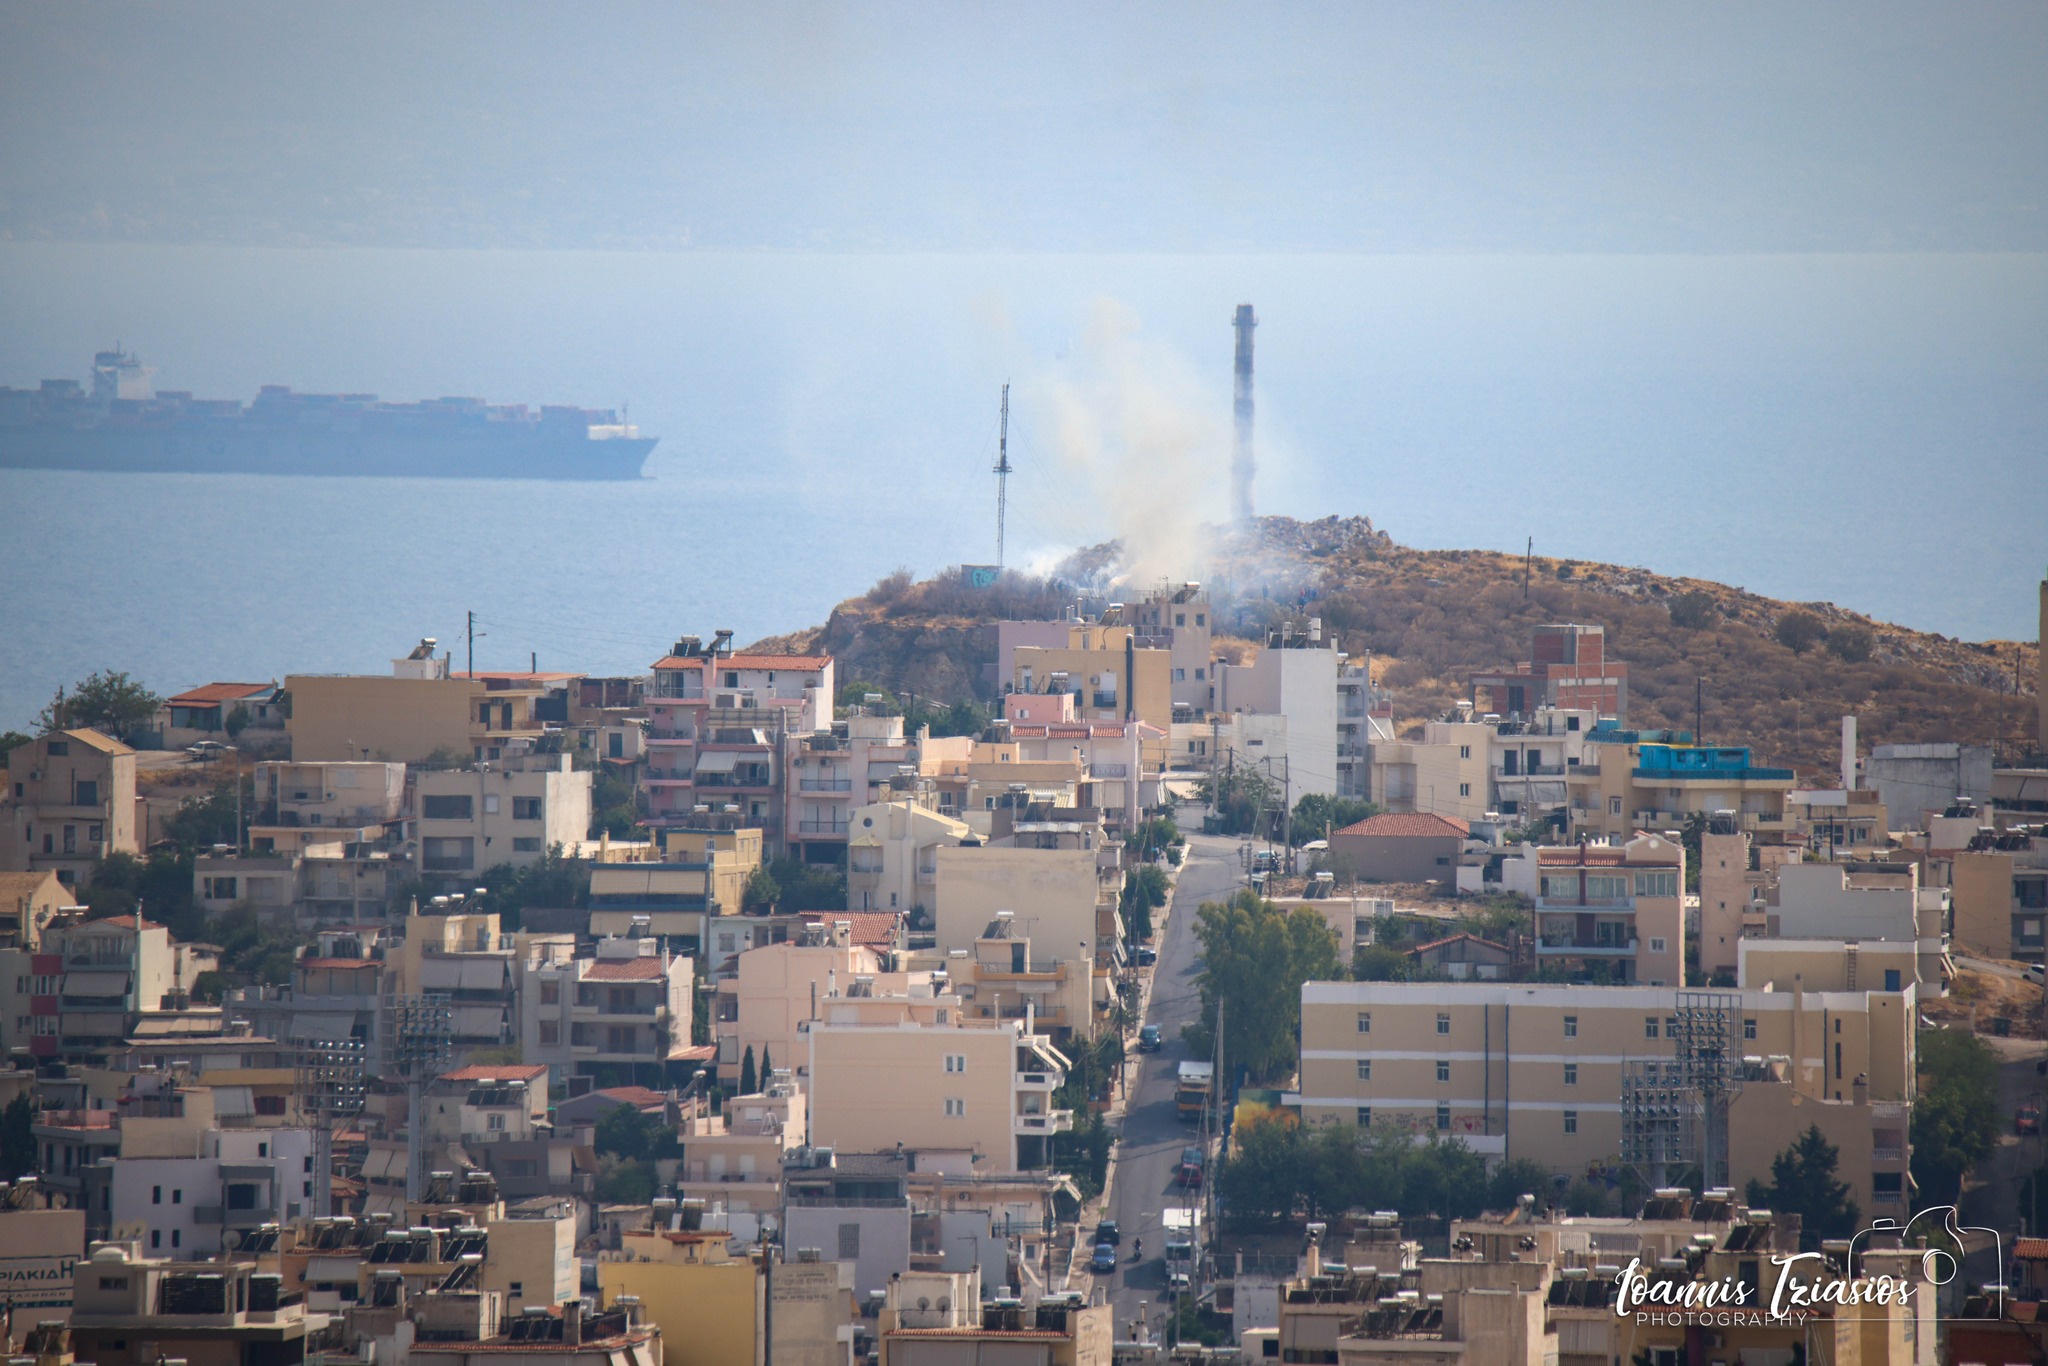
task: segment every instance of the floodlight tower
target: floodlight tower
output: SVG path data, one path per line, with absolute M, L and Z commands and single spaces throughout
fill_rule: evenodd
M 387 998 L 384 1035 L 388 1075 L 404 1079 L 407 1091 L 408 1163 L 405 1186 L 408 1202 L 417 1201 L 421 1195 L 424 1163 L 423 1086 L 444 1068 L 452 1051 L 452 1010 L 446 995 L 410 995 Z

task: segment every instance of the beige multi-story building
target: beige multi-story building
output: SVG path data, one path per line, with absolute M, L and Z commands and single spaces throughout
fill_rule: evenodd
M 937 852 L 941 847 L 957 846 L 973 837 L 972 828 L 964 821 L 937 811 L 917 800 L 907 799 L 862 806 L 849 813 L 848 907 L 857 911 L 910 911 L 921 906 L 929 911 L 936 902 Z
M 1578 1171 L 1622 1153 L 1626 1079 L 1639 1086 L 1668 1081 L 1679 1047 L 1681 993 L 1677 987 L 1574 987 L 1495 983 L 1420 984 L 1316 982 L 1304 985 L 1299 1107 L 1304 1119 L 1459 1136 L 1481 1153 L 1534 1160 L 1560 1171 Z M 1716 994 L 1709 1004 L 1744 1057 L 1786 1059 L 1782 1083 L 1809 1100 L 1855 1102 L 1859 1078 L 1869 1100 L 1909 1105 L 1915 1091 L 1915 988 L 1907 981 L 1897 990 L 1809 991 L 1796 981 L 1789 990 L 1749 988 Z M 1759 1133 L 1757 1142 L 1775 1155 L 1798 1135 Z M 1736 1169 L 1730 1177 L 1736 1184 L 1770 1172 Z
M 406 766 L 401 763 L 365 762 L 272 762 L 257 763 L 254 771 L 248 848 L 255 853 L 297 853 L 314 844 L 378 839 L 390 823 L 401 821 L 405 812 Z
M 1584 760 L 1567 774 L 1571 834 L 1613 838 L 1637 829 L 1679 830 L 1689 815 L 1731 811 L 1742 830 L 1783 834 L 1789 827 L 1785 804 L 1795 778 L 1793 770 L 1755 765 L 1747 746 L 1695 746 L 1686 735 L 1601 729 L 1590 734 Z
M 984 1366 L 999 1362 L 1012 1366 L 1109 1366 L 1115 1349 L 1113 1311 L 1109 1304 L 1090 1304 L 1077 1292 L 1045 1297 L 1029 1309 L 1017 1300 L 983 1302 L 980 1297 L 978 1274 L 920 1272 L 901 1276 L 890 1283 L 877 1324 L 880 1366 Z
M 764 832 L 755 826 L 731 825 L 724 827 L 672 827 L 657 831 L 654 857 L 599 861 L 591 866 L 589 930 L 599 936 L 631 935 L 641 928 L 661 939 L 702 942 L 709 951 L 708 920 L 740 914 L 747 882 L 764 859 Z
M 1306 625 L 1287 623 L 1269 633 L 1257 655 L 1246 664 L 1217 664 L 1214 709 L 1234 719 L 1234 740 L 1225 736 L 1228 763 L 1260 766 L 1293 800 L 1309 794 L 1333 795 L 1339 790 L 1339 679 L 1347 659 L 1323 633 L 1320 620 L 1312 617 Z
M 539 861 L 550 849 L 579 847 L 587 835 L 591 818 L 592 774 L 574 769 L 569 754 L 529 754 L 455 770 L 420 770 L 414 775 L 416 824 L 422 877 L 468 887 L 483 870 L 500 865 L 523 867 Z
M 1659 835 L 1639 834 L 1624 844 L 1572 846 L 1538 849 L 1539 886 L 1535 910 L 1537 966 L 1556 965 L 1578 971 L 1602 973 L 1613 982 L 1676 986 L 1684 983 L 1684 847 L 1676 841 Z
M 1023 1169 L 1022 1141 L 1035 1139 L 1032 1156 L 1042 1159 L 1044 1141 L 1072 1127 L 1072 1112 L 1053 1108 L 1052 1094 L 1064 1082 L 1068 1062 L 1044 1035 L 1025 1034 L 1023 1020 L 971 1026 L 903 1021 L 882 1024 L 841 1023 L 841 1012 L 859 1002 L 834 1002 L 808 1032 L 810 1142 L 854 1153 L 897 1148 L 973 1154 L 991 1170 L 1012 1171 Z
M 1196 714 L 1212 707 L 1213 629 L 1209 597 L 1199 584 L 1166 585 L 1115 611 L 1114 621 L 1133 627 L 1139 648 L 1163 649 L 1170 655 L 1171 700 L 1177 712 Z
M 679 1196 L 722 1205 L 735 1214 L 763 1215 L 778 1212 L 783 1201 L 782 1172 L 784 1159 L 803 1144 L 807 1123 L 804 1094 L 789 1078 L 776 1078 L 754 1095 L 738 1096 L 725 1103 L 722 1113 L 693 1115 L 684 1119 L 679 1136 L 683 1148 L 676 1174 L 676 1189 Z
M 2048 946 L 2048 838 L 2010 830 L 2003 834 L 1980 834 L 1971 838 L 1970 847 L 1954 853 L 1951 869 L 1954 943 L 1964 952 L 1987 957 L 2041 961 Z
M 1012 912 L 1019 929 L 1049 956 L 1095 952 L 1098 925 L 1097 906 L 1104 894 L 1096 848 L 1043 848 L 984 846 L 939 846 L 934 852 L 935 923 L 936 945 L 941 951 L 969 950 L 1001 911 Z
M 490 762 L 529 748 L 546 732 L 535 706 L 545 691 L 537 687 L 496 687 L 490 679 L 454 674 L 446 657 L 437 657 L 430 638 L 404 658 L 394 660 L 392 675 L 290 675 L 284 684 L 292 702 L 287 727 L 295 762 L 380 761 L 414 764 L 452 756 Z
M 1005 679 L 1005 690 L 1020 693 L 1066 693 L 1074 695 L 1077 715 L 1085 721 L 1145 721 L 1165 737 L 1172 723 L 1174 704 L 1172 684 L 1173 655 L 1169 649 L 1139 647 L 1136 632 L 1129 626 L 1066 622 L 1063 645 L 1019 645 L 1010 651 L 1010 673 Z
M 74 898 L 52 871 L 0 873 L 0 1058 L 26 1058 L 34 1032 L 35 958 L 45 929 Z
M 67 888 L 83 888 L 97 862 L 115 853 L 137 854 L 135 752 L 125 744 L 90 728 L 48 732 L 6 752 L 6 790 L 0 797 L 0 872 L 53 872 Z
M 76 1263 L 69 1343 L 78 1361 L 118 1366 L 147 1366 L 173 1355 L 196 1366 L 228 1366 L 251 1361 L 299 1361 L 306 1355 L 308 1339 L 324 1339 L 331 1317 L 283 1294 L 279 1277 L 263 1273 L 257 1262 L 144 1257 L 136 1243 L 107 1243 Z
M 46 929 L 34 966 L 32 1011 L 36 1024 L 28 1047 L 35 1058 L 100 1059 L 130 1036 L 143 1015 L 190 1009 L 189 995 L 200 973 L 218 967 L 213 951 L 173 941 L 166 927 L 134 915 L 87 921 L 77 911 L 60 914 Z
M 656 1068 L 690 1048 L 694 993 L 693 959 L 664 952 L 654 938 L 608 938 L 599 941 L 591 958 L 523 953 L 519 1003 L 519 1035 L 525 1060 L 547 1064 L 560 1075 L 587 1075 L 645 1065 Z
M 1093 991 L 1095 967 L 1092 955 L 1039 955 L 1029 937 L 1019 932 L 1011 912 L 1001 912 L 969 949 L 955 949 L 944 955 L 913 955 L 912 963 L 944 966 L 945 980 L 963 1003 L 963 1018 L 975 1020 L 1024 1020 L 1030 1032 L 1045 1031 L 1058 1043 L 1077 1033 L 1084 1041 L 1094 1035 Z
M 772 1062 L 800 1077 L 806 1076 L 802 1033 L 818 1015 L 821 1003 L 865 980 L 876 994 L 908 995 L 915 985 L 930 995 L 931 974 L 884 973 L 880 954 L 853 941 L 848 921 L 804 927 L 792 941 L 749 948 L 737 955 L 735 972 L 718 981 L 713 1032 L 721 1081 L 737 1079 L 750 1049 L 758 1064 L 765 1051 Z

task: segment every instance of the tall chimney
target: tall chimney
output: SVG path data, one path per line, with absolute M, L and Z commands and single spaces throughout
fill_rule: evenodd
M 1232 471 L 1232 514 L 1235 521 L 1248 522 L 1255 516 L 1254 491 L 1255 460 L 1253 442 L 1253 331 L 1257 323 L 1251 304 L 1240 304 L 1235 311 L 1234 421 L 1235 431 Z M 2044 589 L 2044 603 L 2048 603 L 2048 589 Z

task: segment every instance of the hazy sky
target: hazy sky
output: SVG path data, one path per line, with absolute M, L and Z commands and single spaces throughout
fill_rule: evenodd
M 1943 251 L 2048 249 L 2048 5 L 2027 4 L 1405 5 L 674 5 L 392 4 L 282 5 L 249 3 L 0 5 L 0 234 L 17 238 L 186 242 L 1053 250 Z

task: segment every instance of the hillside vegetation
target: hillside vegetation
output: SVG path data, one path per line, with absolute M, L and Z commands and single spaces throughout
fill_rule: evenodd
M 1710 742 L 1751 744 L 1761 758 L 1826 778 L 1838 764 L 1840 716 L 1855 713 L 1863 745 L 1943 740 L 1995 745 L 2002 757 L 2020 753 L 2032 729 L 2033 643 L 1962 641 L 1894 626 L 1826 603 L 1788 603 L 1709 581 L 1669 578 L 1638 568 L 1536 557 L 1525 576 L 1522 557 L 1482 551 L 1422 551 L 1401 547 L 1361 517 L 1302 522 L 1265 517 L 1255 536 L 1224 537 L 1205 573 L 1222 629 L 1255 640 L 1277 620 L 1315 614 L 1353 656 L 1369 652 L 1403 722 L 1437 716 L 1465 694 L 1465 676 L 1525 658 L 1530 627 L 1547 622 L 1598 624 L 1607 631 L 1609 658 L 1629 664 L 1631 725 L 1692 729 L 1696 679 L 1704 679 L 1703 731 Z M 822 650 L 841 660 L 841 674 L 946 701 L 993 694 L 994 638 L 986 623 L 1008 617 L 1052 618 L 1078 598 L 1099 605 L 1110 589 L 1096 574 L 1116 558 L 1113 545 L 1082 552 L 1052 581 L 1012 575 L 994 589 L 972 590 L 950 576 L 918 584 L 902 573 L 839 605 L 824 626 L 763 642 L 759 648 Z

